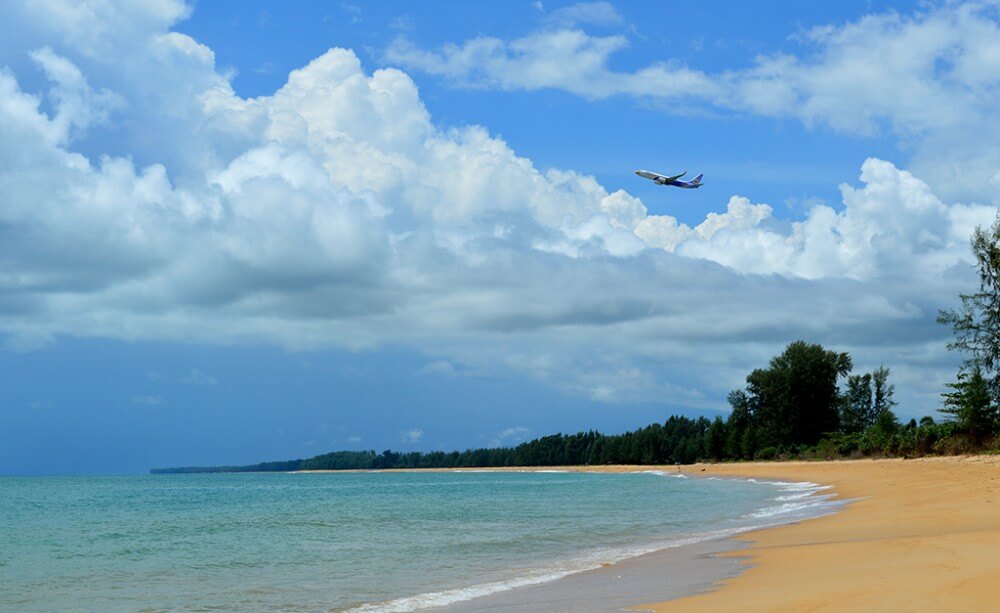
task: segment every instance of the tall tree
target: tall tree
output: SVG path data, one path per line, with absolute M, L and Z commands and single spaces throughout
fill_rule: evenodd
M 849 376 L 847 391 L 842 401 L 841 430 L 848 433 L 860 432 L 877 425 L 882 426 L 883 430 L 894 431 L 898 423 L 891 409 L 896 405 L 894 398 L 895 387 L 887 382 L 891 371 L 882 365 L 871 373 Z
M 959 373 L 957 382 L 946 385 L 955 391 L 944 394 L 944 407 L 940 410 L 956 422 L 961 430 L 968 434 L 975 444 L 980 444 L 990 435 L 995 432 L 1000 422 L 1000 413 L 997 405 L 991 398 L 988 381 L 984 378 L 981 370 L 977 365 L 969 370 Z
M 872 377 L 870 373 L 862 375 L 852 375 L 848 378 L 846 395 L 843 401 L 843 411 L 841 417 L 841 430 L 848 433 L 861 432 L 871 425 L 871 418 L 873 411 L 872 388 Z
M 720 460 L 726 457 L 725 449 L 726 441 L 726 425 L 718 415 L 708 428 L 706 432 L 705 441 L 705 451 L 707 456 L 716 460 Z
M 838 379 L 851 371 L 851 360 L 848 354 L 825 350 L 821 345 L 797 341 L 788 345 L 784 352 L 770 361 L 769 368 L 754 370 L 747 378 L 746 391 L 730 394 L 730 400 L 734 409 L 731 419 L 735 422 L 747 422 L 751 424 L 753 437 L 745 437 L 755 441 L 755 448 L 778 447 L 799 444 L 813 445 L 825 434 L 838 430 L 840 397 L 837 385 Z
M 895 389 L 894 385 L 888 383 L 888 378 L 891 371 L 884 366 L 880 366 L 871 374 L 873 386 L 872 416 L 870 425 L 886 418 L 886 414 L 891 412 L 892 407 L 896 405 L 894 398 L 894 393 Z
M 989 229 L 977 226 L 971 238 L 971 245 L 980 281 L 979 291 L 971 294 L 960 294 L 961 305 L 958 309 L 939 312 L 938 322 L 951 325 L 955 338 L 948 345 L 949 349 L 958 350 L 966 354 L 965 369 L 979 369 L 982 375 L 988 382 L 994 402 L 1000 401 L 1000 211 Z
M 760 446 L 759 439 L 757 416 L 759 405 L 759 398 L 749 396 L 745 390 L 733 390 L 728 396 L 732 411 L 727 422 L 727 429 L 725 448 L 725 456 L 732 458 L 738 458 L 751 459 Z

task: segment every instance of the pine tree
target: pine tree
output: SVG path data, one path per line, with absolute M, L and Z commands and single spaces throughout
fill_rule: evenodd
M 886 423 L 889 421 L 886 413 L 891 414 L 891 408 L 897 404 L 893 398 L 895 389 L 894 385 L 888 383 L 888 379 L 891 369 L 881 366 L 871 374 L 874 389 L 873 390 L 872 415 L 871 419 L 875 423 Z M 895 421 L 894 414 L 891 421 Z
M 873 411 L 872 390 L 872 375 L 867 373 L 863 375 L 851 375 L 848 379 L 846 396 L 843 400 L 843 407 L 841 419 L 841 430 L 847 433 L 861 432 L 871 425 Z
M 987 380 L 994 403 L 1000 401 L 1000 211 L 989 230 L 977 225 L 972 237 L 971 244 L 980 280 L 979 292 L 969 294 L 960 294 L 961 306 L 958 310 L 940 311 L 938 321 L 951 326 L 956 339 L 948 344 L 949 349 L 961 351 L 967 355 L 964 365 L 966 370 L 973 367 L 981 370 L 982 376 Z
M 972 440 L 975 444 L 980 444 L 995 431 L 1000 423 L 1000 411 L 991 397 L 989 384 L 978 365 L 974 365 L 971 370 L 959 373 L 957 382 L 946 385 L 956 391 L 943 394 L 945 407 L 939 410 L 949 416 Z

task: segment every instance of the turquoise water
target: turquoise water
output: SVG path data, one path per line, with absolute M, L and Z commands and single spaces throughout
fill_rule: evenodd
M 436 473 L 243 474 L 99 477 L 0 477 L 0 610 L 139 610 L 206 609 L 237 610 L 413 610 L 543 581 L 651 550 L 817 514 L 827 505 L 810 484 L 759 483 L 748 480 L 687 479 L 656 472 L 625 474 L 447 472 Z

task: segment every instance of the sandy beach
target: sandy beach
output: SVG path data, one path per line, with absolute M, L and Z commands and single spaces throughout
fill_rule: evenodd
M 691 474 L 755 477 L 829 484 L 838 496 L 856 500 L 839 513 L 803 522 L 739 535 L 736 540 L 749 541 L 749 548 L 719 556 L 738 555 L 749 569 L 725 582 L 716 590 L 674 600 L 637 606 L 638 610 L 673 611 L 729 611 L 924 610 L 985 611 L 1000 608 L 1000 456 L 975 456 L 963 457 L 825 462 L 749 463 L 684 467 Z
M 446 610 L 487 610 L 616 611 L 629 602 L 636 611 L 868 611 L 872 610 L 987 611 L 1000 608 L 1000 455 L 911 459 L 713 464 L 683 466 L 689 476 L 724 476 L 812 482 L 832 486 L 827 492 L 849 502 L 836 514 L 741 534 L 730 539 L 652 554 L 527 590 L 518 590 L 464 603 Z M 678 470 L 672 466 L 569 467 L 574 471 L 628 472 L 640 469 Z M 642 601 L 648 593 L 663 593 L 658 602 Z M 713 575 L 722 579 L 706 582 Z
M 636 611 L 832 611 L 857 610 L 988 611 L 1000 608 L 1000 455 L 871 460 L 703 464 L 680 467 L 686 475 L 694 477 L 720 476 L 817 483 L 832 486 L 826 492 L 848 503 L 837 513 L 790 524 L 744 533 L 730 539 L 650 555 L 569 577 L 529 590 L 518 590 L 463 603 L 446 610 L 490 610 L 615 611 L 627 602 Z M 595 472 L 678 471 L 675 466 L 575 466 L 559 470 Z M 643 593 L 663 593 L 659 601 L 643 601 Z M 614 580 L 631 578 L 631 587 L 623 591 Z M 705 576 L 726 577 L 706 584 Z

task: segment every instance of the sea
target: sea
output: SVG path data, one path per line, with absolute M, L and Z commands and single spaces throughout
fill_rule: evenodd
M 837 504 L 816 484 L 720 478 L 689 478 L 671 471 L 640 471 L 623 474 L 550 471 L 489 472 L 469 471 L 402 473 L 398 472 L 209 474 L 125 476 L 0 477 L 0 611 L 163 611 L 167 610 L 412 611 L 471 601 L 477 597 L 539 584 L 657 550 L 731 536 L 744 531 L 830 513 Z

